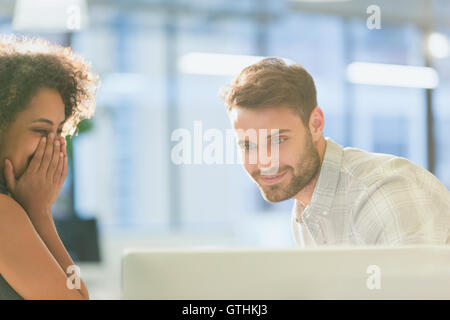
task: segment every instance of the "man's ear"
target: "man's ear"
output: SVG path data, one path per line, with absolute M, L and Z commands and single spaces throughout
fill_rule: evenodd
M 317 106 L 316 106 L 311 113 L 310 118 L 309 125 L 311 134 L 313 138 L 313 140 L 315 140 L 322 136 L 322 132 L 324 127 L 324 116 L 322 110 Z

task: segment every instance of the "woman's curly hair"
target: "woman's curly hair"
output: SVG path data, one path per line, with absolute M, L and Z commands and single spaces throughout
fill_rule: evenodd
M 81 120 L 89 118 L 93 115 L 95 108 L 95 101 L 94 97 L 99 83 L 98 75 L 91 70 L 90 64 L 74 53 L 70 49 L 49 42 L 40 38 L 33 38 L 10 36 L 0 38 L 0 132 L 15 120 L 17 114 L 24 110 L 38 90 L 42 88 L 56 89 L 60 94 L 65 106 L 65 114 L 66 120 L 63 127 L 62 136 L 74 135 L 78 124 Z

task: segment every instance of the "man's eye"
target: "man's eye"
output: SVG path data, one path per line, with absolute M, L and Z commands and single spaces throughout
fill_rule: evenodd
M 285 141 L 287 139 L 283 137 L 277 137 L 272 140 L 275 144 L 279 144 Z
M 242 143 L 241 146 L 241 148 L 245 150 L 246 151 L 253 150 L 255 148 L 254 144 L 246 143 Z

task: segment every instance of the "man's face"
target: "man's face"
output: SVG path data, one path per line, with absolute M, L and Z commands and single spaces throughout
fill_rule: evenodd
M 320 157 L 312 139 L 309 129 L 305 127 L 300 117 L 291 109 L 287 107 L 271 107 L 256 109 L 245 108 L 234 105 L 230 112 L 230 118 L 235 131 L 241 156 L 245 169 L 258 186 L 264 198 L 270 202 L 277 202 L 290 199 L 311 182 L 318 173 L 321 165 Z M 257 152 L 259 148 L 266 148 L 267 145 L 267 153 L 271 161 L 260 161 L 259 156 L 256 162 L 252 158 L 252 153 Z M 267 144 L 265 145 L 261 143 L 266 137 L 259 137 L 267 131 Z M 267 170 L 275 166 L 279 169 L 266 175 Z M 275 135 L 270 135 L 272 129 L 277 129 L 279 133 Z M 247 133 L 252 131 L 257 133 L 256 137 Z M 278 148 L 278 153 L 274 152 L 273 148 Z

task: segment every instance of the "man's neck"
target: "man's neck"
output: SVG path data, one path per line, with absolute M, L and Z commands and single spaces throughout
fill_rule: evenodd
M 305 205 L 305 206 L 309 204 L 311 200 L 313 193 L 319 177 L 320 175 L 321 168 L 325 153 L 327 142 L 324 138 L 323 136 L 322 136 L 315 146 L 319 154 L 320 160 L 319 170 L 317 172 L 315 176 L 308 185 L 298 192 L 293 198 L 294 199 L 299 201 Z

